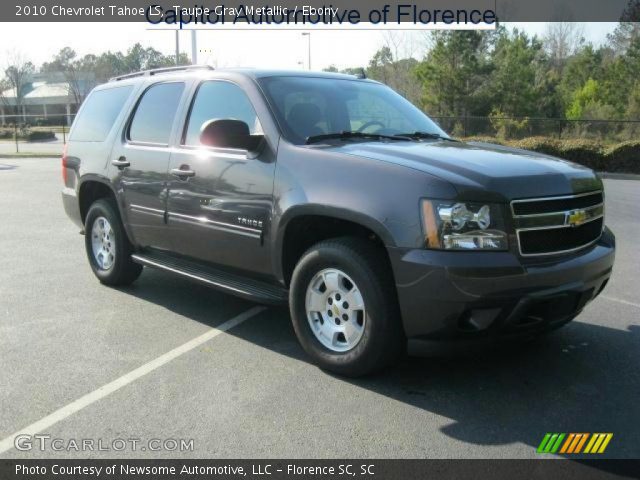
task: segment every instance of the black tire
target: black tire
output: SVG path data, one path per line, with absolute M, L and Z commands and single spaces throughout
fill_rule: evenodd
M 293 272 L 290 288 L 290 310 L 294 329 L 301 344 L 317 365 L 326 370 L 342 375 L 355 377 L 374 372 L 392 363 L 405 351 L 406 343 L 401 321 L 392 273 L 384 250 L 367 240 L 349 237 L 329 240 L 318 243 L 303 254 Z M 349 351 L 337 352 L 329 349 L 319 340 L 312 330 L 307 314 L 306 303 L 307 289 L 317 274 L 326 269 L 338 269 L 350 277 L 357 286 L 364 300 L 366 321 L 364 322 L 362 335 L 357 343 Z
M 131 260 L 132 247 L 125 232 L 118 210 L 113 200 L 109 199 L 99 199 L 92 204 L 85 219 L 85 246 L 90 265 L 94 273 L 101 283 L 113 286 L 129 285 L 138 278 L 144 268 Z M 99 264 L 93 253 L 92 240 L 92 234 L 94 223 L 101 217 L 106 219 L 110 224 L 113 235 L 110 239 L 115 250 L 115 254 L 112 264 L 106 269 Z

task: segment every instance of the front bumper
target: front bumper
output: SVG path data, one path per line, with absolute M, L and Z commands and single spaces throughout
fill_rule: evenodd
M 615 236 L 607 228 L 597 243 L 576 253 L 559 257 L 524 261 L 512 252 L 452 252 L 421 249 L 389 249 L 405 332 L 409 340 L 451 342 L 499 339 L 532 334 L 557 327 L 571 320 L 593 299 L 602 291 L 611 274 L 615 256 Z

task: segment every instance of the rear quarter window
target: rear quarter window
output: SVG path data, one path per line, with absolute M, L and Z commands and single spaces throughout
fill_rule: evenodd
M 70 140 L 78 142 L 101 142 L 105 140 L 112 128 L 117 117 L 133 90 L 133 86 L 124 86 L 94 91 L 86 100 L 78 117 L 75 122 L 71 133 Z

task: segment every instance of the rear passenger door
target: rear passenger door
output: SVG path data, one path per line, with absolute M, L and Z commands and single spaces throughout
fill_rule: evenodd
M 225 80 L 205 80 L 198 85 L 193 96 L 181 137 L 172 154 L 169 173 L 168 221 L 175 251 L 192 258 L 256 273 L 271 274 L 270 256 L 264 245 L 264 236 L 270 224 L 272 205 L 273 180 L 275 168 L 275 153 L 267 146 L 256 156 L 242 150 L 204 146 L 200 144 L 199 135 L 203 123 L 215 119 L 234 119 L 246 122 L 252 134 L 263 134 L 261 123 L 254 107 L 244 90 L 236 84 Z
M 185 82 L 167 81 L 149 85 L 141 95 L 126 125 L 122 136 L 112 151 L 111 163 L 117 172 L 120 194 L 124 200 L 124 209 L 127 222 L 136 244 L 143 247 L 170 249 L 171 243 L 166 231 L 167 173 L 170 156 L 170 144 L 176 129 L 178 112 L 186 90 Z

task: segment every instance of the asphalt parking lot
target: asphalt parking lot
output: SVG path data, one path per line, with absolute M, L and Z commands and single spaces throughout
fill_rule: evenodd
M 308 458 L 526 458 L 539 456 L 534 452 L 546 432 L 612 432 L 614 436 L 604 455 L 621 458 L 640 458 L 640 258 L 640 181 L 606 180 L 607 222 L 617 235 L 618 251 L 614 275 L 603 295 L 591 304 L 573 323 L 553 334 L 529 344 L 466 356 L 404 359 L 397 367 L 365 379 L 349 380 L 330 375 L 309 364 L 294 335 L 286 309 L 255 309 L 256 305 L 148 268 L 132 287 L 117 290 L 99 285 L 86 262 L 82 237 L 64 214 L 59 196 L 61 177 L 59 159 L 0 159 L 0 445 L 17 432 L 39 432 L 64 440 L 101 439 L 110 447 L 113 439 L 194 439 L 192 452 L 113 451 L 0 450 L 0 458 L 87 457 Z M 238 325 L 214 336 L 214 327 L 228 328 L 230 318 Z M 201 343 L 191 341 L 209 333 Z M 186 345 L 182 355 L 173 349 Z

